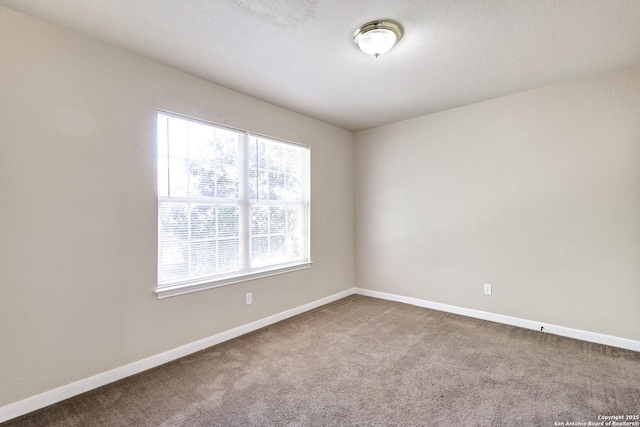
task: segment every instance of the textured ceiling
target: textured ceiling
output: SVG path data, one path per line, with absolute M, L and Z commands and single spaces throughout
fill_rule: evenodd
M 87 35 L 246 94 L 350 130 L 360 130 L 538 87 L 640 64 L 640 0 L 632 0 L 325 0 L 0 0 L 0 4 Z M 406 33 L 393 50 L 377 59 L 360 53 L 352 42 L 352 34 L 362 23 L 383 18 L 399 21 Z

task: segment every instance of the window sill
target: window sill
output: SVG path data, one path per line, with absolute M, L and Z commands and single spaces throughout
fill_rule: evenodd
M 310 268 L 313 262 L 311 260 L 299 263 L 255 272 L 246 273 L 225 278 L 191 283 L 168 286 L 156 289 L 155 293 L 157 294 L 158 299 L 162 299 L 175 296 L 233 284 L 277 275 Z

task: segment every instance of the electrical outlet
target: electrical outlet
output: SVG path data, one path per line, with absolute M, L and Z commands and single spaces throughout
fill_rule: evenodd
M 251 292 L 247 292 L 246 295 L 245 299 L 246 305 L 248 305 L 252 304 L 252 294 Z
M 490 284 L 484 284 L 484 294 L 489 296 L 492 295 L 492 285 Z

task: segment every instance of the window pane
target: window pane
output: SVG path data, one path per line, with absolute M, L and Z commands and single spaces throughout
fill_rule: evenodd
M 161 240 L 165 241 L 186 240 L 188 237 L 188 222 L 189 208 L 188 204 L 174 203 L 168 203 L 162 205 L 159 210 L 159 236 Z
M 270 207 L 270 234 L 283 234 L 287 232 L 287 211 L 286 207 Z
M 269 264 L 269 237 L 256 237 L 252 239 L 251 266 L 252 268 L 256 268 L 264 266 Z
M 237 206 L 218 206 L 218 237 L 239 237 L 240 233 L 239 221 L 240 215 L 240 208 Z
M 267 147 L 268 153 L 268 161 L 269 163 L 268 168 L 272 170 L 285 171 L 285 161 L 283 156 L 284 148 L 283 144 L 271 141 L 270 141 Z
M 286 200 L 285 183 L 285 174 L 276 172 L 270 171 L 268 176 L 269 182 L 269 200 Z
M 289 146 L 283 150 L 283 162 L 285 167 L 285 171 L 289 174 L 296 174 L 299 172 L 302 160 L 302 150 L 301 148 Z
M 287 180 L 286 185 L 286 200 L 291 201 L 301 201 L 302 193 L 301 195 L 300 178 L 296 175 L 287 175 L 286 180 Z
M 268 200 L 268 190 L 269 186 L 268 181 L 268 172 L 263 170 L 259 170 L 257 178 L 258 194 L 258 200 Z
M 267 145 L 266 140 L 258 139 L 256 144 L 257 154 L 257 167 L 260 169 L 266 169 L 268 164 L 267 153 Z
M 302 201 L 303 193 L 303 173 L 306 160 L 306 149 L 259 137 L 256 142 L 251 143 L 249 149 L 249 160 L 250 198 L 254 200 L 275 200 Z
M 204 124 L 193 122 L 188 123 L 189 158 L 194 160 L 205 159 L 210 157 L 215 139 L 215 130 L 210 126 Z
M 248 196 L 249 200 L 256 200 L 257 198 L 258 189 L 257 174 L 257 170 L 255 169 L 249 169 L 248 173 L 249 185 L 249 192 Z
M 169 151 L 169 156 L 172 158 L 188 159 L 188 121 L 183 120 L 172 117 L 167 117 L 168 125 Z
M 169 190 L 168 186 L 169 182 L 168 159 L 165 157 L 158 157 L 157 161 L 158 173 L 158 179 L 157 183 L 158 187 L 158 194 L 165 197 L 169 195 Z
M 286 236 L 274 236 L 270 238 L 270 259 L 271 263 L 283 263 L 287 261 L 286 252 L 287 254 L 286 245 Z
M 205 159 L 206 160 L 190 161 L 186 163 L 186 168 L 188 172 L 189 186 L 189 196 L 195 196 L 224 198 L 231 199 L 235 199 L 239 198 L 240 179 L 239 167 L 237 163 L 225 164 L 224 161 L 232 161 L 232 159 L 220 160 L 215 158 Z
M 206 276 L 217 272 L 217 241 L 198 241 L 191 243 L 190 261 L 190 276 Z
M 288 207 L 287 226 L 287 231 L 290 233 L 297 233 L 301 231 L 301 224 L 300 220 L 302 216 L 303 209 L 300 207 Z
M 159 115 L 157 119 L 157 138 L 158 142 L 157 149 L 157 156 L 166 158 L 168 155 L 168 117 Z
M 214 239 L 217 235 L 217 222 L 216 207 L 207 205 L 194 205 L 191 212 L 191 229 L 192 239 Z
M 253 205 L 251 209 L 252 238 L 251 243 L 251 267 L 256 268 L 264 266 L 280 264 L 303 259 L 302 253 L 304 237 L 302 233 L 302 217 L 303 207 L 297 207 Z
M 216 173 L 211 162 L 205 161 L 189 161 L 185 163 L 188 175 L 188 195 L 192 196 L 215 197 L 216 192 L 215 183 L 215 177 Z
M 264 206 L 253 206 L 251 209 L 251 229 L 252 235 L 261 235 L 268 234 L 269 230 L 269 211 L 268 207 Z
M 200 123 L 167 116 L 159 115 L 158 122 L 158 156 L 169 159 L 169 196 L 178 197 L 213 197 L 231 199 L 239 199 L 241 172 L 240 149 L 243 134 L 232 130 L 227 130 Z M 159 175 L 159 180 L 167 180 Z
M 239 194 L 240 182 L 238 166 L 234 164 L 230 165 L 218 165 L 215 169 L 216 197 L 222 198 L 233 199 L 239 198 Z
M 240 255 L 240 243 L 239 239 L 230 239 L 228 240 L 222 240 L 218 241 L 219 249 L 218 258 L 219 268 L 219 272 L 235 271 L 239 269 L 241 264 Z
M 298 260 L 303 258 L 302 247 L 302 236 L 298 234 L 291 234 L 287 236 L 287 253 L 289 260 Z
M 188 161 L 183 159 L 169 158 L 169 196 L 174 197 L 182 197 L 190 195 L 188 189 L 189 184 Z
M 188 252 L 189 246 L 187 242 L 161 241 L 159 246 L 158 279 L 159 284 L 183 279 L 188 276 Z

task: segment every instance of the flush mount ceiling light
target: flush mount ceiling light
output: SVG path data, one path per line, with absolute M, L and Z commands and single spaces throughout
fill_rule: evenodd
M 389 51 L 402 36 L 402 29 L 398 23 L 391 21 L 378 20 L 367 23 L 360 27 L 356 32 L 353 37 L 354 42 L 363 52 L 376 58 L 380 55 Z

